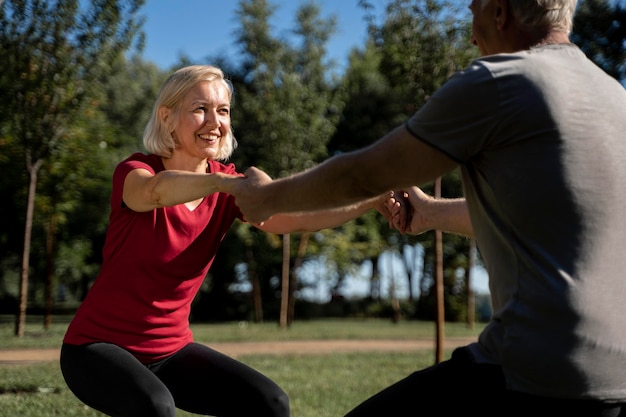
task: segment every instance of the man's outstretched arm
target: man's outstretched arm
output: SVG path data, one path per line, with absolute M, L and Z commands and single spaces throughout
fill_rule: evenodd
M 411 186 L 425 184 L 454 169 L 458 164 L 438 150 L 416 138 L 403 126 L 399 126 L 383 138 L 366 148 L 333 157 L 310 169 L 284 178 L 273 180 L 263 172 L 253 167 L 248 169 L 244 178 L 231 178 L 223 177 L 219 186 L 220 190 L 234 195 L 240 208 L 248 221 L 255 223 L 262 222 L 277 213 L 297 212 L 326 209 L 345 206 L 379 195 L 387 191 L 407 188 Z

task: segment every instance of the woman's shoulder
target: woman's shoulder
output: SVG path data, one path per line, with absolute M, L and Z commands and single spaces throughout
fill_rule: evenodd
M 151 166 L 163 164 L 160 156 L 153 154 L 148 154 L 140 152 L 135 152 L 119 163 L 122 163 L 136 161 L 147 163 L 151 165 Z
M 208 161 L 209 165 L 209 172 L 213 173 L 218 172 L 229 174 L 241 174 L 237 170 L 234 163 L 222 163 L 218 161 Z
M 161 157 L 157 155 L 153 154 L 146 154 L 141 152 L 137 152 L 132 154 L 125 159 L 118 163 L 117 169 L 127 170 L 131 170 L 137 168 L 148 167 L 156 173 L 164 169 L 163 163 Z

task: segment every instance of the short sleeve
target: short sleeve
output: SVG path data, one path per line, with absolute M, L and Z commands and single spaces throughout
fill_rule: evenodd
M 415 136 L 440 150 L 459 163 L 464 163 L 486 146 L 489 134 L 493 129 L 498 108 L 498 95 L 497 86 L 489 70 L 479 62 L 476 61 L 466 69 L 456 74 L 445 83 L 407 123 L 407 129 Z

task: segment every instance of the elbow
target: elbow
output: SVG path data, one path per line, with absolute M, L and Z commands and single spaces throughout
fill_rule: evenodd
M 148 195 L 148 199 L 149 205 L 153 208 L 161 208 L 166 206 L 167 205 L 163 198 L 162 194 L 157 191 L 156 189 L 153 189 L 149 191 Z

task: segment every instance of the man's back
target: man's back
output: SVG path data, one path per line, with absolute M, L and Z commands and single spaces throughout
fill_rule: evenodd
M 515 54 L 494 55 L 481 59 L 441 89 L 408 125 L 417 136 L 461 162 L 466 196 L 480 250 L 488 269 L 494 308 L 494 321 L 480 339 L 485 349 L 474 349 L 483 359 L 501 363 L 512 388 L 541 395 L 626 398 L 625 369 L 620 366 L 626 362 L 626 332 L 620 321 L 619 307 L 626 292 L 626 281 L 620 276 L 626 267 L 620 244 L 626 236 L 626 222 L 622 221 L 626 200 L 621 185 L 626 177 L 626 91 L 598 69 L 572 44 L 546 46 Z

